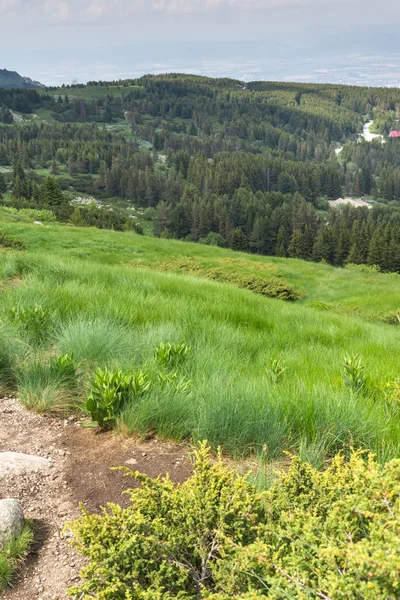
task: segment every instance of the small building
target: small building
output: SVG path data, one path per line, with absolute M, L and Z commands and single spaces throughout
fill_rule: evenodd
M 400 131 L 391 131 L 389 137 L 392 138 L 400 138 Z

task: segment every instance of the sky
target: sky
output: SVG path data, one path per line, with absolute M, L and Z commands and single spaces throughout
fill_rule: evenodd
M 29 0 L 0 0 L 0 68 L 7 68 L 48 84 L 82 82 L 92 79 L 115 79 L 140 75 L 149 72 L 187 71 L 218 76 L 235 76 L 241 79 L 273 79 L 314 80 L 350 78 L 382 78 L 388 83 L 398 80 L 400 86 L 400 47 L 397 34 L 400 23 L 400 0 L 386 0 L 377 6 L 376 0 Z

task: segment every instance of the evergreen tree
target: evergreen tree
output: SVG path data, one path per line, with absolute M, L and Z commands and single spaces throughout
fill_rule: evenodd
M 285 229 L 282 225 L 279 229 L 278 233 L 276 246 L 275 253 L 276 256 L 285 257 L 287 256 L 287 237 Z
M 2 173 L 0 171 L 0 198 L 3 196 L 1 195 L 7 191 L 7 187 L 5 179 Z
M 382 246 L 383 230 L 382 226 L 378 226 L 371 238 L 367 260 L 367 265 L 374 265 L 381 266 L 382 262 L 383 249 Z
M 46 177 L 46 179 L 42 187 L 42 202 L 50 207 L 56 207 L 60 206 L 66 202 L 66 201 L 56 178 L 52 176 Z
M 233 250 L 238 251 L 242 251 L 246 252 L 248 249 L 248 242 L 241 228 L 236 228 L 231 231 L 229 242 L 229 247 Z
M 302 259 L 300 258 L 305 258 L 305 244 L 304 235 L 300 229 L 294 229 L 289 245 L 288 250 L 288 256 L 295 258 Z

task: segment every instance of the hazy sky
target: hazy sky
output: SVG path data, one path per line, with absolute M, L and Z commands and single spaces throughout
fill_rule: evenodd
M 261 65 L 271 53 L 296 65 L 297 50 L 315 47 L 322 51 L 331 51 L 337 42 L 339 53 L 343 39 L 354 39 L 354 52 L 367 53 L 372 45 L 382 53 L 393 51 L 394 39 L 398 39 L 396 25 L 400 24 L 400 0 L 385 0 L 379 3 L 373 0 L 64 0 L 0 0 L 0 68 L 8 68 L 49 83 L 71 78 L 78 79 L 134 75 L 147 68 L 162 71 L 181 62 L 182 68 L 195 69 L 197 60 L 199 72 L 208 68 L 204 65 L 219 64 L 217 70 L 222 73 L 233 44 L 224 46 L 223 42 L 253 42 L 252 46 L 243 44 L 226 69 L 229 75 L 234 61 L 243 62 L 243 70 L 257 71 L 257 47 Z M 193 42 L 208 42 L 208 45 Z M 253 44 L 262 42 L 262 47 Z

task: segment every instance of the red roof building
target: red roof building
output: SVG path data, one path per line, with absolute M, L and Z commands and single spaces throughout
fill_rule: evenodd
M 400 131 L 392 131 L 391 130 L 389 138 L 390 137 L 391 138 L 400 138 Z

